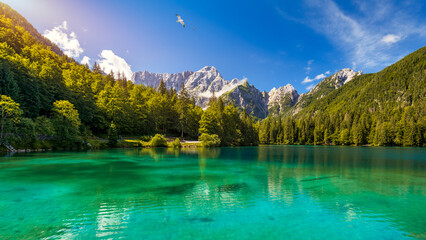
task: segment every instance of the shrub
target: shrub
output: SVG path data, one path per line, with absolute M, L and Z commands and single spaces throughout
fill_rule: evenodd
M 218 135 L 216 134 L 209 134 L 203 133 L 199 138 L 203 147 L 216 147 L 220 146 L 221 141 Z
M 145 142 L 149 142 L 151 140 L 151 136 L 141 136 L 140 139 L 141 140 Z
M 138 143 L 134 142 L 132 142 L 124 140 L 121 140 L 117 142 L 117 147 L 120 148 L 128 148 L 137 147 L 138 145 Z
M 149 145 L 151 147 L 167 147 L 167 142 L 163 136 L 159 134 L 157 134 L 150 140 Z
M 176 138 L 170 145 L 170 147 L 175 148 L 181 148 L 182 146 L 179 138 Z

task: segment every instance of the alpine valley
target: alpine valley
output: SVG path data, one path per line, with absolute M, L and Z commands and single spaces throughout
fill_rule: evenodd
M 268 92 L 261 91 L 244 79 L 225 80 L 214 66 L 206 66 L 197 71 L 186 71 L 179 73 L 153 73 L 146 71 L 135 72 L 129 80 L 123 74 L 105 73 L 97 62 L 90 66 L 79 63 L 67 55 L 56 45 L 42 35 L 22 16 L 6 4 L 0 3 L 0 95 L 1 121 L 0 150 L 29 149 L 68 149 L 146 146 L 180 146 L 180 140 L 200 140 L 199 146 L 252 146 L 260 144 L 285 144 L 405 146 L 425 146 L 426 135 L 426 47 L 421 48 L 379 72 L 366 74 L 348 69 L 343 69 L 324 79 L 305 94 L 299 94 L 293 85 L 277 86 Z M 170 140 L 176 139 L 176 144 L 166 143 L 165 135 Z M 130 137 L 131 141 L 123 140 L 119 136 Z M 283 84 L 290 79 L 282 79 Z

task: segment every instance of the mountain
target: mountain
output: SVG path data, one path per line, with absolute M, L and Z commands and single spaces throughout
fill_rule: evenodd
M 288 113 L 293 114 L 297 113 L 304 108 L 310 105 L 312 101 L 320 99 L 324 97 L 333 91 L 348 83 L 356 77 L 362 75 L 362 71 L 356 72 L 351 69 L 342 69 L 336 73 L 331 76 L 326 78 L 319 83 L 307 93 L 300 96 L 297 102 L 292 109 L 288 109 Z M 288 114 L 284 111 L 284 115 Z
M 268 118 L 259 125 L 259 138 L 261 143 L 268 144 L 283 144 L 348 145 L 399 146 L 425 146 L 426 130 L 426 47 L 423 47 L 377 73 L 363 74 L 348 69 L 344 69 L 322 81 L 308 93 L 300 96 L 298 102 L 286 114 L 285 118 Z
M 225 102 L 231 102 L 241 109 L 245 108 L 248 113 L 256 117 L 261 118 L 266 118 L 268 114 L 268 95 L 259 91 L 259 90 L 252 85 L 249 84 L 247 80 L 241 85 L 239 85 L 230 91 L 223 94 L 222 96 Z
M 42 35 L 38 31 L 21 15 L 16 11 L 6 4 L 0 2 L 0 18 L 2 18 L 2 25 L 0 25 L 0 31 L 8 32 L 9 29 L 14 29 L 10 26 L 17 26 L 21 27 L 30 34 L 31 34 L 34 39 L 39 43 L 46 46 L 50 47 L 52 51 L 61 56 L 64 55 L 60 48 Z M 21 48 L 22 42 L 18 39 L 22 36 L 18 36 L 8 33 L 10 34 L 5 34 L 0 36 L 0 42 L 7 42 L 12 45 L 15 50 Z
M 286 86 L 283 86 L 279 88 L 278 89 L 274 88 L 268 93 L 269 98 L 268 101 L 268 109 L 269 113 L 275 115 L 279 115 L 286 112 L 298 102 L 299 96 L 298 92 L 296 90 L 291 84 L 287 84 Z
M 247 80 L 240 80 L 236 78 L 229 81 L 224 79 L 216 68 L 212 66 L 206 66 L 197 71 L 185 71 L 181 73 L 153 73 L 146 71 L 135 72 L 132 77 L 131 81 L 136 84 L 150 86 L 155 88 L 159 86 L 162 79 L 168 89 L 172 88 L 178 91 L 184 86 L 187 91 L 196 98 L 196 104 L 204 109 L 207 107 L 208 101 L 213 94 L 217 97 L 223 96 L 224 102 L 233 103 L 241 109 L 245 108 L 248 113 L 258 118 L 266 118 L 269 113 L 278 114 L 291 108 L 297 102 L 299 95 L 292 85 L 289 84 L 278 89 L 274 88 L 269 92 L 261 92 L 254 86 L 249 84 Z
M 300 115 L 311 114 L 319 110 L 329 112 L 348 112 L 359 111 L 367 113 L 377 112 L 382 113 L 390 113 L 385 118 L 395 115 L 390 111 L 400 110 L 409 107 L 419 108 L 416 114 L 422 114 L 426 116 L 425 110 L 426 88 L 426 47 L 424 47 L 408 55 L 399 61 L 377 73 L 361 75 L 361 72 L 355 72 L 346 69 L 342 70 L 330 77 L 325 79 L 299 100 L 295 107 L 294 112 Z
M 58 106 L 77 110 L 78 114 L 72 114 L 79 119 L 81 133 L 85 136 L 97 135 L 104 136 L 113 132 L 122 135 L 149 135 L 158 133 L 189 136 L 195 140 L 202 129 L 222 136 L 225 141 L 238 143 L 240 134 L 246 134 L 247 125 L 253 127 L 251 119 L 243 114 L 241 119 L 232 106 L 227 106 L 229 117 L 217 116 L 226 111 L 220 108 L 204 111 L 189 101 L 178 101 L 174 95 L 138 85 L 158 86 L 162 78 L 168 87 L 179 90 L 183 84 L 197 99 L 197 105 L 207 107 L 206 101 L 214 94 L 259 118 L 274 115 L 285 116 L 268 118 L 256 124 L 261 143 L 304 144 L 332 144 L 424 146 L 426 125 L 426 47 L 421 48 L 381 71 L 373 74 L 364 74 L 346 68 L 322 81 L 309 92 L 301 95 L 289 84 L 263 93 L 246 81 L 236 79 L 225 81 L 216 68 L 207 66 L 195 72 L 191 71 L 175 74 L 158 74 L 146 72 L 136 72 L 132 79 L 135 84 L 125 79 L 102 74 L 96 68 L 92 70 L 55 50 L 59 48 L 45 40 L 24 18 L 5 5 L 1 5 L 0 18 L 0 95 L 5 95 L 18 104 L 22 117 L 20 122 L 7 124 L 5 132 L 12 132 L 10 143 L 24 147 L 39 146 L 35 136 L 60 136 L 51 142 L 40 142 L 41 146 L 51 147 L 80 146 L 79 129 L 61 121 L 72 116 L 62 115 Z
M 156 88 L 160 83 L 162 79 L 168 89 L 172 88 L 178 91 L 182 89 L 183 84 L 188 92 L 195 97 L 197 105 L 201 106 L 202 108 L 206 108 L 208 101 L 213 94 L 217 97 L 221 96 L 223 93 L 227 92 L 244 83 L 245 82 L 235 78 L 230 81 L 224 80 L 223 78 L 216 68 L 212 66 L 206 66 L 198 71 L 185 71 L 181 73 L 170 74 L 168 73 L 152 73 L 147 71 L 139 72 L 135 72 L 130 80 L 136 84 L 142 84 Z

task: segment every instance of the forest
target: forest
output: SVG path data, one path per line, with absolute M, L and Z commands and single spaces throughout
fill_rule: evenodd
M 135 85 L 120 73 L 104 73 L 97 63 L 92 66 L 82 65 L 65 55 L 53 44 L 42 36 L 21 16 L 7 6 L 2 4 L 0 19 L 0 92 L 1 127 L 0 143 L 20 149 L 82 149 L 94 147 L 100 139 L 107 140 L 109 147 L 117 147 L 122 136 L 148 139 L 155 134 L 184 139 L 201 140 L 204 146 L 252 146 L 260 144 L 314 144 L 333 145 L 424 146 L 426 137 L 425 91 L 426 47 L 422 48 L 395 64 L 376 74 L 368 74 L 358 77 L 349 84 L 335 90 L 318 100 L 313 100 L 311 104 L 294 115 L 282 115 L 259 120 L 221 98 L 211 97 L 208 108 L 204 110 L 195 105 L 195 99 L 183 88 L 179 92 L 166 88 L 163 81 L 157 89 L 141 85 Z M 398 101 L 392 99 L 399 96 Z

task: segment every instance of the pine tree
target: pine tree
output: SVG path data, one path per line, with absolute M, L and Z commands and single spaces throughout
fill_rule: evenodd
M 169 92 L 168 91 L 165 85 L 163 78 L 162 78 L 158 87 L 158 92 L 164 95 L 165 95 Z

